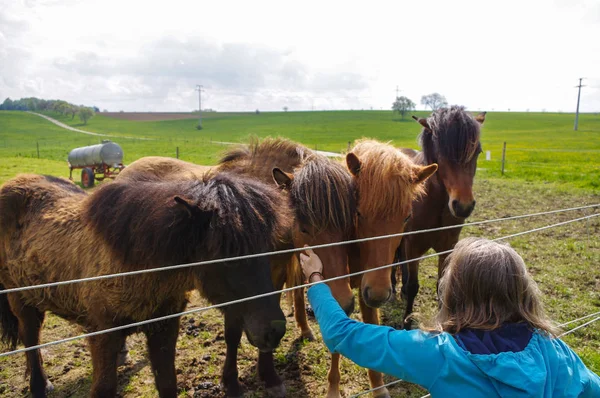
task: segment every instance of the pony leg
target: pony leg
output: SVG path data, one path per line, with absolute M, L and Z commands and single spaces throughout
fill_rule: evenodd
M 314 335 L 308 323 L 306 311 L 305 306 L 305 299 L 304 288 L 293 290 L 294 298 L 294 313 L 296 321 L 301 330 L 302 339 L 303 338 L 309 341 L 315 341 Z
M 359 301 L 363 322 L 378 325 L 379 323 L 379 313 L 378 309 L 367 306 L 362 297 L 362 293 L 359 296 Z M 384 385 L 383 374 L 369 369 L 368 372 L 371 388 L 376 388 L 380 387 Z M 379 398 L 390 398 L 390 395 L 386 387 L 382 387 L 373 392 L 373 396 Z
M 286 390 L 282 381 L 276 372 L 273 357 L 273 350 L 268 352 L 259 352 L 258 361 L 258 373 L 259 379 L 265 383 L 266 389 L 271 397 L 282 398 L 286 396 Z
M 180 318 L 173 319 L 161 322 L 160 326 L 154 326 L 145 331 L 149 355 L 153 372 L 155 377 L 155 382 L 160 398 L 173 398 L 177 397 L 177 383 L 175 365 L 176 342 L 178 337 Z
M 23 343 L 27 347 L 38 345 L 40 341 L 40 331 L 45 317 L 44 313 L 31 306 L 23 305 L 16 295 L 11 295 L 9 298 L 10 306 L 18 320 L 18 330 L 19 338 Z M 26 352 L 27 364 L 28 370 L 30 374 L 30 390 L 33 398 L 46 397 L 46 392 L 54 390 L 52 385 L 43 369 L 43 361 L 39 349 Z
M 226 397 L 242 397 L 243 395 L 241 386 L 238 380 L 237 357 L 238 347 L 240 343 L 243 329 L 241 322 L 225 312 L 225 341 L 227 346 L 225 363 L 223 369 L 222 378 L 222 382 L 226 392 Z
M 125 341 L 125 334 L 118 332 L 114 332 L 90 337 L 89 344 L 92 359 L 93 371 L 92 384 L 90 397 L 94 398 L 115 397 L 117 390 L 117 357 Z
M 412 327 L 412 323 L 409 317 L 413 312 L 414 302 L 420 287 L 419 284 L 418 274 L 419 268 L 419 261 L 413 261 L 404 265 L 406 265 L 406 284 L 402 287 L 405 294 L 406 304 L 405 311 L 403 319 L 403 328 L 409 331 Z M 403 280 L 404 278 L 404 272 L 403 274 Z
M 329 382 L 327 395 L 326 398 L 341 398 L 340 387 L 340 383 L 341 377 L 339 368 L 340 358 L 340 354 L 335 353 L 331 355 L 331 364 L 330 369 L 328 375 L 328 382 Z

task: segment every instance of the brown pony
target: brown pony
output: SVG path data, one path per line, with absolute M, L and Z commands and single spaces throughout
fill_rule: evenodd
M 222 173 L 199 180 L 179 182 L 150 182 L 138 181 L 134 184 L 116 182 L 104 185 L 89 196 L 69 181 L 53 177 L 21 174 L 0 188 L 0 289 L 31 285 L 241 255 L 271 250 L 280 232 L 282 221 L 277 210 L 280 199 L 276 190 L 261 183 Z M 37 345 L 45 312 L 49 310 L 91 332 L 179 312 L 185 309 L 189 290 L 197 289 L 213 304 L 273 291 L 268 258 L 261 257 L 251 260 L 228 262 L 61 286 L 0 295 L 0 317 L 3 339 L 14 348 L 19 340 L 27 347 Z M 174 361 L 179 322 L 178 318 L 89 338 L 93 368 L 92 397 L 109 397 L 117 395 L 117 356 L 128 334 L 141 331 L 147 335 L 149 357 L 160 397 L 177 397 L 177 388 Z M 261 299 L 224 307 L 226 335 L 246 333 L 250 342 L 262 350 L 274 350 L 285 333 L 285 319 L 275 295 Z M 33 397 L 44 397 L 50 384 L 43 368 L 39 349 L 26 352 Z M 224 380 L 228 377 L 228 357 L 225 365 Z
M 460 106 L 435 110 L 427 119 L 413 117 L 424 127 L 418 139 L 423 152 L 406 149 L 401 149 L 417 163 L 423 165 L 436 163 L 440 166 L 436 177 L 429 179 L 425 185 L 426 195 L 417 198 L 413 203 L 413 216 L 406 226 L 406 231 L 413 231 L 455 225 L 462 225 L 472 212 L 475 206 L 475 201 L 472 189 L 476 168 L 478 155 L 482 151 L 480 141 L 480 126 L 485 120 L 485 112 L 473 117 Z M 404 238 L 396 254 L 396 261 L 403 261 L 420 257 L 432 248 L 437 252 L 450 250 L 457 243 L 462 227 L 423 234 L 408 235 Z M 419 288 L 418 274 L 419 260 L 402 265 L 402 294 L 406 300 L 406 308 L 404 318 L 404 328 L 411 328 L 411 323 L 408 318 L 413 311 L 414 301 Z M 438 256 L 438 278 L 443 274 L 446 255 Z M 392 271 L 395 287 L 396 272 Z
M 423 182 L 437 170 L 437 165 L 421 166 L 413 163 L 409 157 L 390 145 L 373 140 L 358 140 L 352 149 L 346 156 L 346 164 L 355 181 L 357 202 L 356 238 L 364 238 L 399 233 L 403 232 L 405 222 L 410 218 L 412 201 L 423 192 Z M 378 308 L 392 297 L 392 287 L 389 269 L 383 269 L 352 278 L 352 287 L 360 289 L 359 300 L 363 321 L 368 323 L 379 324 Z M 396 249 L 400 243 L 401 237 L 362 242 L 352 246 L 352 252 L 349 258 L 350 271 L 354 272 L 376 268 L 392 263 Z M 332 365 L 329 374 L 329 384 L 328 397 L 340 397 L 339 354 L 333 354 Z M 372 388 L 384 385 L 382 374 L 369 370 L 369 376 Z M 390 397 L 386 388 L 381 388 L 373 393 L 378 397 Z
M 254 141 L 249 145 L 236 148 L 226 153 L 218 165 L 219 169 L 254 177 L 264 182 L 275 181 L 288 201 L 295 217 L 287 240 L 281 241 L 278 250 L 292 247 L 301 248 L 306 244 L 317 245 L 348 240 L 352 237 L 355 212 L 354 189 L 351 177 L 344 167 L 324 156 L 320 155 L 301 145 L 285 139 L 276 139 L 266 138 L 262 142 Z M 326 279 L 348 274 L 348 245 L 340 245 L 327 248 L 314 249 L 326 265 L 323 272 Z M 278 269 L 287 271 L 287 277 L 277 276 L 274 282 L 276 287 L 282 287 L 287 278 L 288 286 L 301 284 L 302 277 L 298 262 L 297 254 L 279 256 L 277 261 L 286 265 Z M 354 310 L 354 296 L 350 288 L 350 279 L 342 279 L 328 283 L 334 296 L 348 315 Z M 298 289 L 293 291 L 296 320 L 302 331 L 302 336 L 310 340 L 314 339 L 306 318 L 304 295 L 304 289 Z

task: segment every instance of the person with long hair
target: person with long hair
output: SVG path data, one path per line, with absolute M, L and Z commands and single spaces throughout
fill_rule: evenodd
M 390 327 L 366 324 L 350 319 L 332 296 L 328 286 L 322 282 L 308 289 L 308 297 L 320 326 L 323 340 L 330 351 L 345 356 L 360 366 L 391 375 L 426 388 L 433 397 L 600 397 L 600 378 L 586 367 L 577 354 L 558 338 L 559 330 L 544 312 L 539 289 L 527 270 L 524 261 L 510 246 L 479 238 L 469 238 L 459 241 L 448 258 L 445 272 L 439 283 L 440 309 L 430 322 L 422 322 L 418 330 L 396 330 Z M 309 249 L 300 255 L 303 271 L 309 283 L 323 280 L 321 260 Z

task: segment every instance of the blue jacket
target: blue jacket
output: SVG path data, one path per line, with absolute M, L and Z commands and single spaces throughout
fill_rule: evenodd
M 308 290 L 308 297 L 320 326 L 323 339 L 329 350 L 345 356 L 360 366 L 378 371 L 424 387 L 434 396 L 463 398 L 468 397 L 600 397 L 600 378 L 586 368 L 578 356 L 560 339 L 550 339 L 534 331 L 523 350 L 516 352 L 502 352 L 498 354 L 473 354 L 460 346 L 452 335 L 446 333 L 434 334 L 416 330 L 407 331 L 394 329 L 390 327 L 365 324 L 348 318 L 331 294 L 329 287 L 319 283 Z

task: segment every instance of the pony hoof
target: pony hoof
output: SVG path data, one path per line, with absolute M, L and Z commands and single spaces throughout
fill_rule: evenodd
M 286 389 L 285 387 L 282 382 L 282 384 L 276 386 L 270 387 L 266 389 L 269 396 L 275 398 L 282 398 L 286 397 Z
M 45 389 L 47 393 L 54 391 L 54 387 L 52 383 L 48 380 L 46 380 L 46 384 Z
M 316 339 L 312 331 L 312 330 L 309 329 L 309 330 L 302 332 L 302 339 L 312 342 L 317 340 Z
M 373 393 L 375 398 L 391 398 L 391 397 L 387 388 L 383 388 L 374 392 Z

